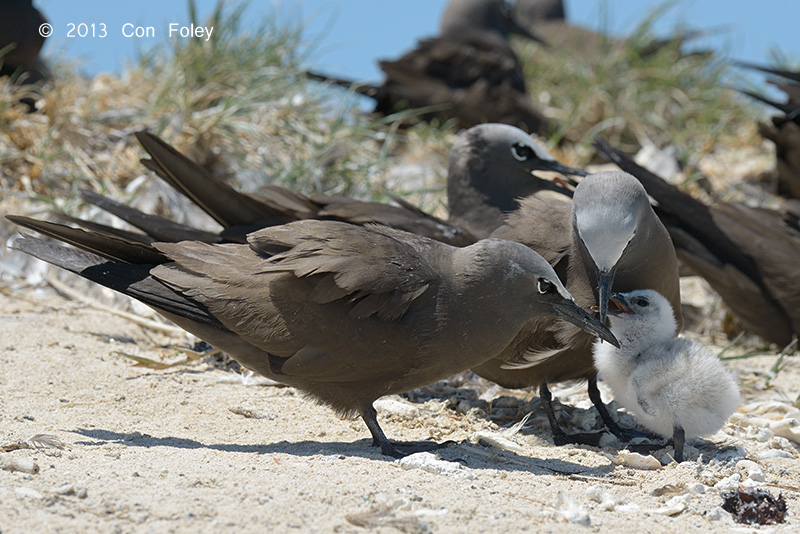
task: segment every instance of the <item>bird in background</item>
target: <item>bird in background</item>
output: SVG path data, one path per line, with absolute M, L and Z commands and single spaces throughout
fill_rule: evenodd
M 650 430 L 673 441 L 675 461 L 683 462 L 685 440 L 718 432 L 740 403 L 738 388 L 733 378 L 716 356 L 700 343 L 677 335 L 677 325 L 672 307 L 667 299 L 654 290 L 637 290 L 626 293 L 612 293 L 609 311 L 610 328 L 619 341 L 619 348 L 606 343 L 594 342 L 594 362 L 603 379 L 609 385 L 616 401 L 633 413 L 639 423 Z
M 461 248 L 379 225 L 358 226 L 337 221 L 299 221 L 249 233 L 246 244 L 212 244 L 195 241 L 145 244 L 20 216 L 8 216 L 9 220 L 83 249 L 29 237 L 16 240 L 18 249 L 147 304 L 173 322 L 226 353 L 247 368 L 286 385 L 292 386 L 343 415 L 360 415 L 383 454 L 394 457 L 439 447 L 433 442 L 391 443 L 380 428 L 373 402 L 380 397 L 417 388 L 466 370 L 504 349 L 526 322 L 545 314 L 555 314 L 616 344 L 607 328 L 576 304 L 546 260 L 522 244 L 491 238 Z
M 538 252 L 550 263 L 575 299 L 584 308 L 597 308 L 601 322 L 605 322 L 608 300 L 612 291 L 627 291 L 644 288 L 654 289 L 667 296 L 676 312 L 679 325 L 683 325 L 680 309 L 680 293 L 677 258 L 668 233 L 651 208 L 645 189 L 634 177 L 624 172 L 614 171 L 593 174 L 583 178 L 576 188 L 571 202 L 559 202 L 540 194 L 524 198 L 519 209 L 507 216 L 505 224 L 497 229 L 491 236 L 520 242 Z M 619 427 L 609 414 L 597 386 L 597 375 L 592 356 L 592 339 L 562 321 L 542 317 L 527 324 L 512 343 L 494 357 L 472 370 L 480 376 L 509 388 L 539 387 L 540 397 L 548 417 L 556 444 L 577 443 L 598 445 L 602 433 L 566 434 L 557 423 L 548 384 L 574 380 L 587 380 L 589 396 L 607 428 L 621 440 L 628 440 L 637 433 Z
M 656 203 L 656 212 L 668 230 L 681 263 L 701 277 L 717 292 L 744 329 L 782 347 L 788 345 L 800 331 L 800 231 L 797 225 L 798 212 L 753 208 L 741 203 L 723 202 L 707 205 L 680 190 L 634 162 L 632 158 L 600 139 L 595 139 L 595 149 L 602 155 L 639 180 Z
M 315 72 L 307 72 L 309 78 L 345 87 L 376 101 L 375 113 L 387 115 L 408 109 L 420 109 L 418 117 L 424 120 L 438 119 L 444 121 L 454 119 L 459 128 L 468 128 L 482 123 L 491 122 L 510 124 L 531 133 L 546 135 L 554 128 L 553 122 L 542 113 L 528 96 L 521 63 L 508 42 L 509 34 L 515 34 L 541 42 L 538 37 L 518 23 L 505 0 L 451 0 L 444 10 L 438 36 L 420 41 L 415 48 L 394 61 L 382 61 L 378 64 L 386 77 L 381 84 L 362 83 Z
M 786 94 L 786 101 L 782 102 L 769 98 L 748 90 L 736 88 L 741 92 L 782 112 L 782 114 L 771 117 L 769 124 L 761 121 L 758 125 L 759 133 L 766 139 L 774 143 L 776 150 L 776 171 L 778 184 L 777 193 L 782 196 L 793 199 L 800 200 L 800 71 L 793 71 L 778 69 L 742 62 L 736 62 L 738 66 L 763 72 L 778 77 L 768 81 Z
M 46 38 L 40 34 L 39 27 L 47 21 L 40 11 L 34 7 L 32 0 L 0 0 L 0 77 L 8 76 L 13 82 L 25 84 L 39 84 L 51 76 L 45 62 L 39 57 Z M 35 103 L 33 98 L 26 97 L 21 100 L 27 105 L 30 111 L 35 111 Z
M 246 242 L 246 234 L 257 229 L 304 219 L 338 220 L 355 224 L 379 223 L 462 247 L 488 235 L 502 223 L 503 215 L 516 209 L 519 199 L 541 189 L 562 190 L 549 180 L 536 176 L 535 171 L 549 171 L 580 175 L 586 172 L 559 163 L 528 135 L 516 128 L 500 124 L 483 124 L 462 132 L 451 149 L 447 181 L 449 219 L 443 220 L 432 216 L 394 196 L 397 205 L 318 194 L 307 196 L 276 185 L 267 185 L 257 194 L 242 193 L 225 183 L 154 135 L 140 131 L 136 136 L 150 157 L 141 160 L 143 164 L 209 214 L 223 229 L 217 233 L 203 231 L 148 214 L 89 191 L 81 192 L 83 199 L 123 219 L 143 232 L 133 234 L 89 221 L 66 217 L 76 224 L 112 235 L 145 242 L 191 240 L 211 242 Z

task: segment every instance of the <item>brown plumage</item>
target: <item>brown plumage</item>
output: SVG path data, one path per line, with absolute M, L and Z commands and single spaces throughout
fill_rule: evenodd
M 657 212 L 672 237 L 679 259 L 694 272 L 704 278 L 717 291 L 733 313 L 747 330 L 771 342 L 784 346 L 800 331 L 800 279 L 797 274 L 800 263 L 800 236 L 796 224 L 796 215 L 760 208 L 752 208 L 742 204 L 722 202 L 708 206 L 676 188 L 634 162 L 630 157 L 601 140 L 596 140 L 596 147 L 600 153 L 637 178 L 658 204 Z
M 508 35 L 514 33 L 536 40 L 540 39 L 517 23 L 503 0 L 450 0 L 442 17 L 440 36 L 421 40 L 415 48 L 396 60 L 379 62 L 386 79 L 380 84 L 360 83 L 318 73 L 308 73 L 311 78 L 352 89 L 376 101 L 375 113 L 386 115 L 406 109 L 430 108 L 418 116 L 425 120 L 436 118 L 443 120 L 455 119 L 459 127 L 468 128 L 481 123 L 494 122 L 513 125 L 531 133 L 546 135 L 553 129 L 553 125 L 536 106 L 527 95 L 521 64 L 508 42 Z
M 783 91 L 787 97 L 786 102 L 779 102 L 750 91 L 738 89 L 743 93 L 776 109 L 780 110 L 783 114 L 772 117 L 769 123 L 763 122 L 758 124 L 760 134 L 765 138 L 773 142 L 776 148 L 776 171 L 778 183 L 778 194 L 789 198 L 800 199 L 800 72 L 788 71 L 741 62 L 737 65 L 747 68 L 758 70 L 765 73 L 779 76 L 782 80 L 768 80 L 774 85 Z
M 450 216 L 447 221 L 431 216 L 397 198 L 398 205 L 362 201 L 329 195 L 306 195 L 275 185 L 264 186 L 258 195 L 242 193 L 229 186 L 152 134 L 142 132 L 135 134 L 151 158 L 141 162 L 201 208 L 224 228 L 217 234 L 201 231 L 163 218 L 146 214 L 91 192 L 82 192 L 84 199 L 121 218 L 146 233 L 149 241 L 199 240 L 212 243 L 225 242 L 246 242 L 247 233 L 261 228 L 303 219 L 338 220 L 355 224 L 379 223 L 459 246 L 464 246 L 489 235 L 502 221 L 503 215 L 516 209 L 519 198 L 545 188 L 554 188 L 553 184 L 532 174 L 536 169 L 583 175 L 584 171 L 560 164 L 521 130 L 504 124 L 484 124 L 461 133 L 452 149 L 448 173 L 448 200 Z M 115 229 L 90 223 L 92 229 L 114 234 Z M 77 224 L 88 225 L 73 219 Z
M 20 83 L 31 84 L 36 84 L 43 81 L 49 77 L 49 72 L 44 62 L 39 56 L 46 38 L 41 35 L 39 31 L 40 25 L 46 22 L 45 18 L 33 5 L 32 0 L 0 0 L 0 50 L 6 50 L 0 58 L 0 77 L 7 76 Z M 33 99 L 27 97 L 21 100 L 32 111 L 36 110 Z
M 520 244 L 491 238 L 462 249 L 383 226 L 357 226 L 335 221 L 301 221 L 250 233 L 247 244 L 213 244 L 193 242 L 142 244 L 22 217 L 8 216 L 12 221 L 84 248 L 86 252 L 32 238 L 17 240 L 19 249 L 146 303 L 180 326 L 226 352 L 249 369 L 299 389 L 342 414 L 360 414 L 384 454 L 397 457 L 435 444 L 391 444 L 380 429 L 372 403 L 379 397 L 416 388 L 470 368 L 504 349 L 526 321 L 553 312 L 615 342 L 603 325 L 576 305 L 542 257 Z

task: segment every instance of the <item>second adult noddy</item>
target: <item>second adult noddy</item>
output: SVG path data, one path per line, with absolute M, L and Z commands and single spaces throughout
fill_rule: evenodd
M 798 266 L 800 255 L 800 232 L 794 215 L 764 208 L 755 208 L 735 202 L 720 202 L 708 206 L 640 166 L 630 157 L 598 138 L 594 144 L 600 153 L 637 178 L 658 204 L 657 212 L 664 222 L 673 240 L 678 256 L 684 265 L 706 280 L 721 297 L 746 330 L 784 347 L 800 334 L 800 280 Z
M 420 387 L 475 366 L 504 349 L 525 323 L 552 313 L 616 344 L 609 331 L 574 301 L 547 262 L 523 244 L 488 238 L 462 249 L 384 226 L 359 226 L 333 221 L 301 221 L 258 231 L 248 236 L 248 244 L 212 244 L 192 242 L 144 244 L 12 215 L 10 220 L 91 251 L 85 252 L 33 238 L 17 240 L 18 249 L 142 301 L 182 327 L 232 356 L 246 367 L 302 391 L 342 414 L 360 414 L 383 453 L 395 457 L 430 448 L 435 444 L 393 444 L 386 438 L 378 423 L 373 403 L 379 397 Z
M 446 222 L 405 203 L 398 206 L 325 195 L 306 196 L 279 186 L 271 185 L 262 188 L 262 196 L 240 193 L 154 135 L 146 132 L 137 132 L 137 137 L 150 156 L 143 163 L 206 212 L 225 229 L 219 234 L 210 234 L 132 209 L 93 193 L 84 193 L 84 199 L 114 214 L 143 231 L 154 241 L 200 240 L 210 242 L 246 242 L 247 233 L 264 227 L 310 218 L 338 220 L 356 224 L 379 223 L 462 247 L 488 235 L 502 223 L 503 215 L 516 209 L 520 198 L 539 190 L 555 188 L 551 181 L 536 177 L 535 171 L 551 171 L 584 176 L 586 172 L 559 163 L 527 134 L 512 126 L 491 123 L 473 127 L 459 135 L 451 150 L 447 181 L 449 218 Z
M 492 236 L 524 243 L 541 254 L 554 268 L 578 303 L 585 307 L 598 306 L 603 322 L 610 290 L 627 291 L 644 288 L 653 289 L 666 296 L 676 311 L 681 309 L 677 258 L 668 233 L 651 208 L 645 190 L 635 178 L 624 172 L 615 171 L 592 174 L 583 179 L 575 190 L 572 204 L 545 199 L 536 194 L 522 201 L 522 205 Z M 592 339 L 564 322 L 544 317 L 525 326 L 513 342 L 494 358 L 472 370 L 479 375 L 506 387 L 540 386 L 541 397 L 553 428 L 554 440 L 558 444 L 574 441 L 596 443 L 600 435 L 566 436 L 555 423 L 547 383 L 583 379 L 589 381 L 589 395 L 609 429 L 622 439 L 627 436 L 612 420 L 600 397 L 592 357 Z M 678 311 L 678 322 L 682 327 L 682 319 Z

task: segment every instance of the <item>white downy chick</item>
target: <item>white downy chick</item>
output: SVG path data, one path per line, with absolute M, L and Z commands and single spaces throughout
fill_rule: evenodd
M 595 343 L 594 352 L 595 366 L 610 387 L 616 400 L 635 415 L 641 424 L 655 433 L 673 439 L 675 461 L 682 462 L 685 439 L 716 433 L 738 406 L 740 401 L 738 388 L 732 377 L 716 356 L 699 343 L 676 335 L 677 326 L 671 306 L 663 296 L 653 290 L 638 290 L 625 293 L 611 294 L 609 310 L 610 329 L 620 343 L 620 349 L 606 343 Z

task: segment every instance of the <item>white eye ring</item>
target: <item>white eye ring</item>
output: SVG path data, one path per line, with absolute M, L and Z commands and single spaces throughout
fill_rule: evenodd
M 554 285 L 550 281 L 542 277 L 537 280 L 537 289 L 540 294 L 546 294 L 552 291 Z
M 513 157 L 519 161 L 526 161 L 531 158 L 534 154 L 533 149 L 529 146 L 519 143 L 512 145 L 511 150 Z

